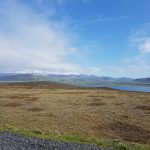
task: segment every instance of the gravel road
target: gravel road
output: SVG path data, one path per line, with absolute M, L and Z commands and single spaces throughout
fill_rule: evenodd
M 86 145 L 87 144 L 71 143 L 55 141 L 50 141 L 42 139 L 34 138 L 30 138 L 19 135 L 13 133 L 9 133 L 3 132 L 4 133 L 0 133 L 0 150 L 104 150 L 104 149 L 96 147 L 96 146 L 90 144 Z

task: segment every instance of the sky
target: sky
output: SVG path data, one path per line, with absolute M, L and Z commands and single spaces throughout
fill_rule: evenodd
M 44 73 L 67 74 L 84 74 L 101 76 L 124 77 L 140 78 L 141 77 L 150 77 L 150 0 L 0 0 L 0 73 Z

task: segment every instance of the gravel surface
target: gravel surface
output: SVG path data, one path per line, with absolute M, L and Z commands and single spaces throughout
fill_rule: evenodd
M 96 146 L 90 144 L 86 145 L 87 144 L 71 143 L 55 141 L 50 141 L 42 139 L 34 138 L 30 138 L 19 135 L 12 133 L 8 133 L 4 132 L 6 133 L 0 133 L 0 150 L 104 150 L 104 149 L 96 147 Z

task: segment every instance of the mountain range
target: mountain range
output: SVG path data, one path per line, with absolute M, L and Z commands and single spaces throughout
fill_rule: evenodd
M 150 84 L 150 78 L 140 78 L 136 79 L 123 77 L 121 78 L 106 77 L 104 76 L 101 77 L 93 75 L 87 75 L 83 74 L 77 75 L 73 74 L 69 75 L 55 74 L 40 74 L 30 73 L 26 74 L 12 73 L 1 73 L 0 76 L 0 82 L 17 82 L 26 81 L 24 82 L 31 81 L 51 81 L 56 82 L 67 83 L 76 85 L 91 86 L 97 86 L 105 84 L 141 84 Z

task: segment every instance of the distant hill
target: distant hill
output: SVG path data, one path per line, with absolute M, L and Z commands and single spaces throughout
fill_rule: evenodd
M 96 85 L 94 86 L 101 84 L 99 83 L 108 82 L 121 82 L 125 83 L 130 82 L 133 80 L 129 78 L 120 78 L 104 77 L 100 77 L 93 75 L 86 75 L 82 74 L 78 75 L 70 74 L 72 75 L 53 74 L 14 74 L 10 73 L 8 74 L 0 74 L 0 81 L 7 82 L 14 81 L 51 81 L 65 83 L 80 85 Z
M 150 78 L 141 78 L 133 80 L 133 82 L 142 83 L 150 83 Z
M 49 79 L 45 77 L 47 76 L 35 74 L 0 74 L 0 81 L 41 81 L 45 80 L 45 81 Z
M 9 82 L 29 81 L 27 82 L 34 81 L 48 81 L 64 83 L 76 85 L 91 86 L 97 87 L 95 86 L 101 86 L 109 84 L 135 84 L 150 83 L 150 78 L 146 78 L 136 79 L 128 78 L 124 77 L 120 78 L 107 77 L 103 76 L 101 77 L 93 75 L 87 75 L 83 74 L 77 75 L 73 74 L 69 75 L 55 74 L 22 74 L 8 73 L 10 74 L 4 73 L 6 74 L 2 73 L 4 74 L 0 74 L 0 82 Z

